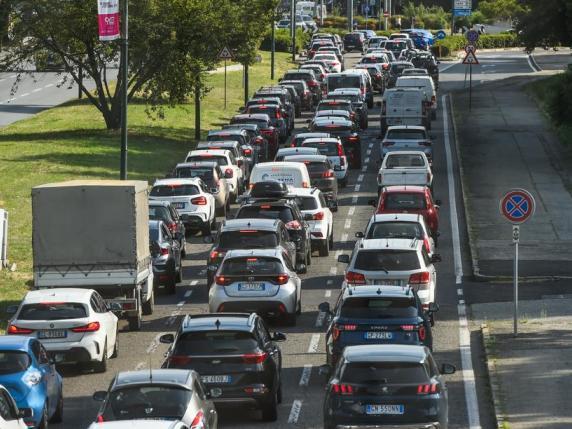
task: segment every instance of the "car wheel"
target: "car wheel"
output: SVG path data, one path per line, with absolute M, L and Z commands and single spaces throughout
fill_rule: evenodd
M 169 278 L 169 279 L 166 285 L 166 293 L 172 295 L 176 293 L 176 273 L 174 272 Z
M 47 404 L 45 404 L 42 413 L 42 418 L 38 426 L 38 429 L 48 429 L 48 415 Z
M 330 237 L 329 238 L 329 249 L 332 250 L 333 250 L 334 246 L 334 234 L 332 230 Z
M 116 338 L 114 347 L 113 352 L 111 356 L 111 358 L 117 358 L 119 354 L 119 348 L 118 333 L 116 333 Z
M 290 326 L 291 327 L 296 326 L 297 318 L 297 311 L 292 312 L 294 313 L 286 313 L 284 317 L 284 322 L 286 326 Z
M 146 302 L 142 303 L 142 314 L 145 315 L 152 315 L 154 311 L 154 291 L 151 296 Z
M 306 266 L 310 266 L 312 262 L 311 249 L 311 245 L 307 246 L 310 248 L 308 251 L 306 258 Z
M 364 131 L 366 129 L 368 129 L 368 122 L 366 119 L 363 123 L 362 129 L 363 127 Z
M 300 315 L 302 313 L 301 296 L 297 303 L 297 307 L 296 312 L 297 315 Z
M 436 120 L 437 118 L 437 114 L 436 110 L 432 110 L 431 113 L 431 118 L 432 120 Z
M 329 256 L 329 243 L 328 239 L 327 239 L 320 241 L 319 256 L 321 257 L 325 257 Z
M 373 108 L 374 104 L 373 101 L 373 97 L 371 98 L 367 101 L 367 105 L 369 109 Z
M 274 392 L 269 400 L 262 405 L 262 421 L 277 421 L 277 392 Z
M 64 401 L 63 397 L 63 393 L 60 393 L 60 394 L 57 407 L 54 413 L 49 421 L 51 423 L 60 423 L 63 421 Z
M 107 368 L 107 356 L 108 352 L 107 347 L 107 339 L 106 339 L 104 344 L 102 356 L 101 361 L 95 362 L 94 361 L 93 366 L 94 372 L 98 373 L 102 373 L 106 372 Z

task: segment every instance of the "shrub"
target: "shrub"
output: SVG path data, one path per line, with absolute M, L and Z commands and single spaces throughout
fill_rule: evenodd
M 501 34 L 489 35 L 485 34 L 480 36 L 477 46 L 478 49 L 483 49 L 506 48 L 523 46 L 515 34 Z M 447 57 L 455 54 L 456 51 L 462 50 L 467 43 L 464 35 L 457 35 L 449 36 L 442 40 L 438 40 L 432 48 L 432 52 L 437 56 L 442 57 Z
M 287 29 L 275 29 L 275 50 L 278 52 L 291 52 L 291 40 L 290 31 Z M 310 36 L 306 33 L 299 29 L 296 32 L 296 52 L 303 50 Z M 271 51 L 271 30 L 268 30 L 261 43 L 260 50 Z
M 554 123 L 559 126 L 567 124 L 572 124 L 572 71 L 567 71 L 555 79 L 548 92 L 546 102 L 547 106 L 547 110 Z

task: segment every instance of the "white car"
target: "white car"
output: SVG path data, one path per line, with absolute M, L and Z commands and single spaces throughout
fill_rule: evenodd
M 238 162 L 231 151 L 223 149 L 205 149 L 201 150 L 194 150 L 188 153 L 185 162 L 216 161 L 224 173 L 224 179 L 228 184 L 232 196 L 231 200 L 235 201 L 237 196 L 241 194 L 243 190 L 244 181 L 242 168 L 238 166 Z
M 430 109 L 432 121 L 436 119 L 437 111 L 438 108 L 435 85 L 432 78 L 430 76 L 415 75 L 411 76 L 399 76 L 395 84 L 396 88 L 419 88 L 424 91 L 428 99 L 427 103 Z
M 57 363 L 76 362 L 92 366 L 96 372 L 105 372 L 108 358 L 117 356 L 118 352 L 117 334 L 118 330 L 118 318 L 109 308 L 99 293 L 91 289 L 69 288 L 57 288 L 36 290 L 28 292 L 20 304 L 9 324 L 6 334 L 34 336 L 40 341 Z
M 209 235 L 210 231 L 214 229 L 216 221 L 216 202 L 215 198 L 201 178 L 178 178 L 176 179 L 164 179 L 158 180 L 154 183 L 149 196 L 149 200 L 162 200 L 171 202 L 171 205 L 176 208 L 187 230 L 201 230 L 204 235 Z
M 24 417 L 32 417 L 33 412 L 31 408 L 24 408 L 19 410 L 16 403 L 9 392 L 4 386 L 0 385 L 0 428 L 5 429 L 28 429 L 28 425 L 24 421 Z
M 433 184 L 433 174 L 428 159 L 424 152 L 416 151 L 394 151 L 387 154 L 383 159 L 377 176 L 378 192 L 384 187 L 389 186 L 403 186 L 407 185 L 418 186 L 427 186 L 432 188 Z
M 334 241 L 333 234 L 333 215 L 323 194 L 319 189 L 315 188 L 308 189 L 298 188 L 291 188 L 289 196 L 295 196 L 299 207 L 309 227 L 311 238 L 312 251 L 318 250 L 320 256 L 328 256 L 330 250 L 333 250 Z
M 342 70 L 342 65 L 337 56 L 333 53 L 318 53 L 311 59 L 314 61 L 324 61 L 330 68 L 330 72 L 335 73 L 340 73 Z
M 302 144 L 302 148 L 317 148 L 320 154 L 325 155 L 334 167 L 334 173 L 341 187 L 345 187 L 347 185 L 348 165 L 347 157 L 344 150 L 341 140 L 337 137 L 329 137 L 325 138 L 310 138 L 305 140 Z
M 275 162 L 283 161 L 285 157 L 295 155 L 318 155 L 319 153 L 318 149 L 311 148 L 295 147 L 286 147 L 284 148 L 280 148 L 277 152 L 275 158 Z
M 100 422 L 92 423 L 88 429 L 194 429 L 194 426 L 190 427 L 181 422 L 165 420 L 124 420 L 122 421 Z

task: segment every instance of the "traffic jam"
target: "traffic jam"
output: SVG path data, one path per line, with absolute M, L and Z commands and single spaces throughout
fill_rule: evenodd
M 438 320 L 439 202 L 435 193 L 433 142 L 431 128 L 437 117 L 438 62 L 425 48 L 422 37 L 412 37 L 405 31 L 384 38 L 363 30 L 343 36 L 315 32 L 297 69 L 288 70 L 275 85 L 260 87 L 224 127 L 213 131 L 151 187 L 140 181 L 76 181 L 42 185 L 32 188 L 34 289 L 9 310 L 12 314 L 5 336 L 0 338 L 0 382 L 17 401 L 21 417 L 15 428 L 47 428 L 49 423 L 65 423 L 64 383 L 71 383 L 58 370 L 70 364 L 92 373 L 108 373 L 108 389 L 91 392 L 96 414 L 90 428 L 214 428 L 231 425 L 237 410 L 257 410 L 251 415 L 269 423 L 287 419 L 279 405 L 293 394 L 282 365 L 290 348 L 289 336 L 300 332 L 304 313 L 313 312 L 322 317 L 315 349 L 325 357 L 312 376 L 324 387 L 317 403 L 320 423 L 312 427 L 336 428 L 383 427 L 446 429 L 449 425 L 447 376 L 457 371 L 454 365 L 434 358 L 433 347 Z M 110 374 L 111 359 L 131 351 L 121 347 L 124 319 L 128 331 L 139 332 L 161 296 L 174 296 L 189 282 L 185 268 L 189 262 L 201 268 L 200 286 L 206 298 L 199 311 L 173 314 L 171 329 L 158 335 L 157 343 L 166 350 L 160 366 Z M 330 257 L 329 274 L 321 274 L 328 299 L 311 307 L 303 304 L 318 265 Z M 347 227 L 359 205 L 370 205 L 363 230 L 349 232 Z M 58 245 L 60 236 L 77 230 L 87 234 L 92 247 L 73 240 L 66 249 Z M 367 181 L 372 191 L 367 199 L 357 196 Z M 352 246 L 340 246 L 340 234 L 345 231 L 345 241 Z M 289 423 L 297 418 L 294 401 Z M 336 279 L 337 268 L 343 272 L 340 285 Z M 349 64 L 347 53 L 359 53 Z M 343 209 L 347 219 L 338 218 Z

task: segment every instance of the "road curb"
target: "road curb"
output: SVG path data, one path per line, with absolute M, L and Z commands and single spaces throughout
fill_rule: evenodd
M 477 52 L 482 53 L 506 52 L 523 52 L 524 54 L 524 47 L 501 48 L 500 48 L 478 49 L 478 47 L 477 46 Z M 464 50 L 460 50 L 456 53 L 457 58 L 463 58 L 466 56 L 466 52 Z
M 504 429 L 508 427 L 506 418 L 502 412 L 502 406 L 500 398 L 502 397 L 501 390 L 501 386 L 497 376 L 496 365 L 492 357 L 491 340 L 492 338 L 488 325 L 482 323 L 481 328 L 481 336 L 483 349 L 485 354 L 485 358 L 489 382 L 489 386 L 492 398 L 495 424 L 498 429 Z

